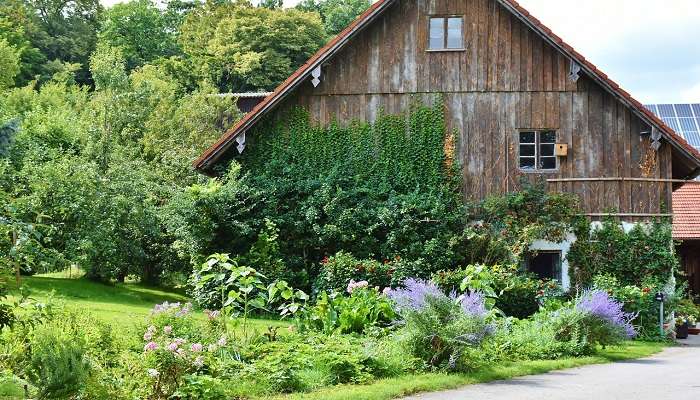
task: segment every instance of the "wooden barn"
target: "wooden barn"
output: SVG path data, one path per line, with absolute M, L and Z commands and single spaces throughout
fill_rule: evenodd
M 449 129 L 458 132 L 456 147 L 461 164 L 465 197 L 476 201 L 488 195 L 518 190 L 522 176 L 529 180 L 546 179 L 551 190 L 579 193 L 586 212 L 593 220 L 609 214 L 629 223 L 671 216 L 672 192 L 679 182 L 694 178 L 700 171 L 700 153 L 656 116 L 513 0 L 380 0 L 305 63 L 194 162 L 195 169 L 208 174 L 216 164 L 245 149 L 246 135 L 262 118 L 274 117 L 294 106 L 305 107 L 321 125 L 331 121 L 374 120 L 380 108 L 389 113 L 401 113 L 417 95 L 428 101 L 441 93 Z M 568 285 L 566 258 L 569 243 L 538 242 L 534 245 L 544 257 L 533 261 L 536 269 L 558 270 L 564 286 Z

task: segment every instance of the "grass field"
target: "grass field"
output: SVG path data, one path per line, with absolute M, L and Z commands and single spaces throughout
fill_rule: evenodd
M 28 277 L 22 277 L 22 285 L 29 289 L 30 297 L 42 301 L 50 298 L 66 306 L 88 311 L 98 318 L 115 326 L 130 328 L 141 324 L 145 321 L 154 305 L 165 301 L 174 302 L 185 302 L 189 299 L 181 293 L 160 288 L 147 287 L 136 283 L 120 283 L 109 285 L 94 282 L 81 278 L 79 273 L 72 273 L 70 279 L 68 273 L 56 273 L 39 275 Z M 263 329 L 270 325 L 277 326 L 289 326 L 288 322 L 274 320 L 256 319 L 251 322 L 252 327 Z M 15 289 L 13 295 L 18 295 Z

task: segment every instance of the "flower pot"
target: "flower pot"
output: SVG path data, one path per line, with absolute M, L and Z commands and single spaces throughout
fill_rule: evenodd
M 688 339 L 689 327 L 687 322 L 683 323 L 685 324 L 680 325 L 676 324 L 676 338 L 679 339 Z

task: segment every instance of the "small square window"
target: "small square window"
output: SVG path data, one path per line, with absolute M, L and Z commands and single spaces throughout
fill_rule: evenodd
M 527 255 L 526 264 L 528 271 L 534 273 L 539 279 L 555 279 L 561 282 L 562 275 L 561 258 L 561 252 L 557 251 L 536 251 Z
M 519 165 L 522 170 L 529 171 L 547 171 L 556 170 L 557 166 L 557 157 L 555 156 L 556 132 L 552 131 L 524 131 L 519 133 Z
M 428 48 L 431 50 L 458 50 L 463 48 L 463 17 L 431 17 L 429 20 L 429 35 Z

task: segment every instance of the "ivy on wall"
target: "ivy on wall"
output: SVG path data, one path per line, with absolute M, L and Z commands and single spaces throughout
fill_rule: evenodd
M 458 188 L 459 182 L 450 182 L 451 170 L 459 167 L 454 164 L 454 141 L 451 135 L 446 136 L 445 119 L 441 98 L 437 98 L 434 107 L 424 106 L 415 100 L 405 114 L 387 115 L 380 111 L 376 121 L 372 124 L 354 121 L 348 126 L 342 126 L 334 121 L 327 128 L 314 123 L 306 110 L 296 107 L 279 120 L 266 122 L 251 135 L 254 142 L 245 153 L 242 164 L 249 170 L 269 175 L 273 174 L 306 178 L 340 172 L 369 187 L 389 188 L 398 192 L 429 191 L 449 185 Z

